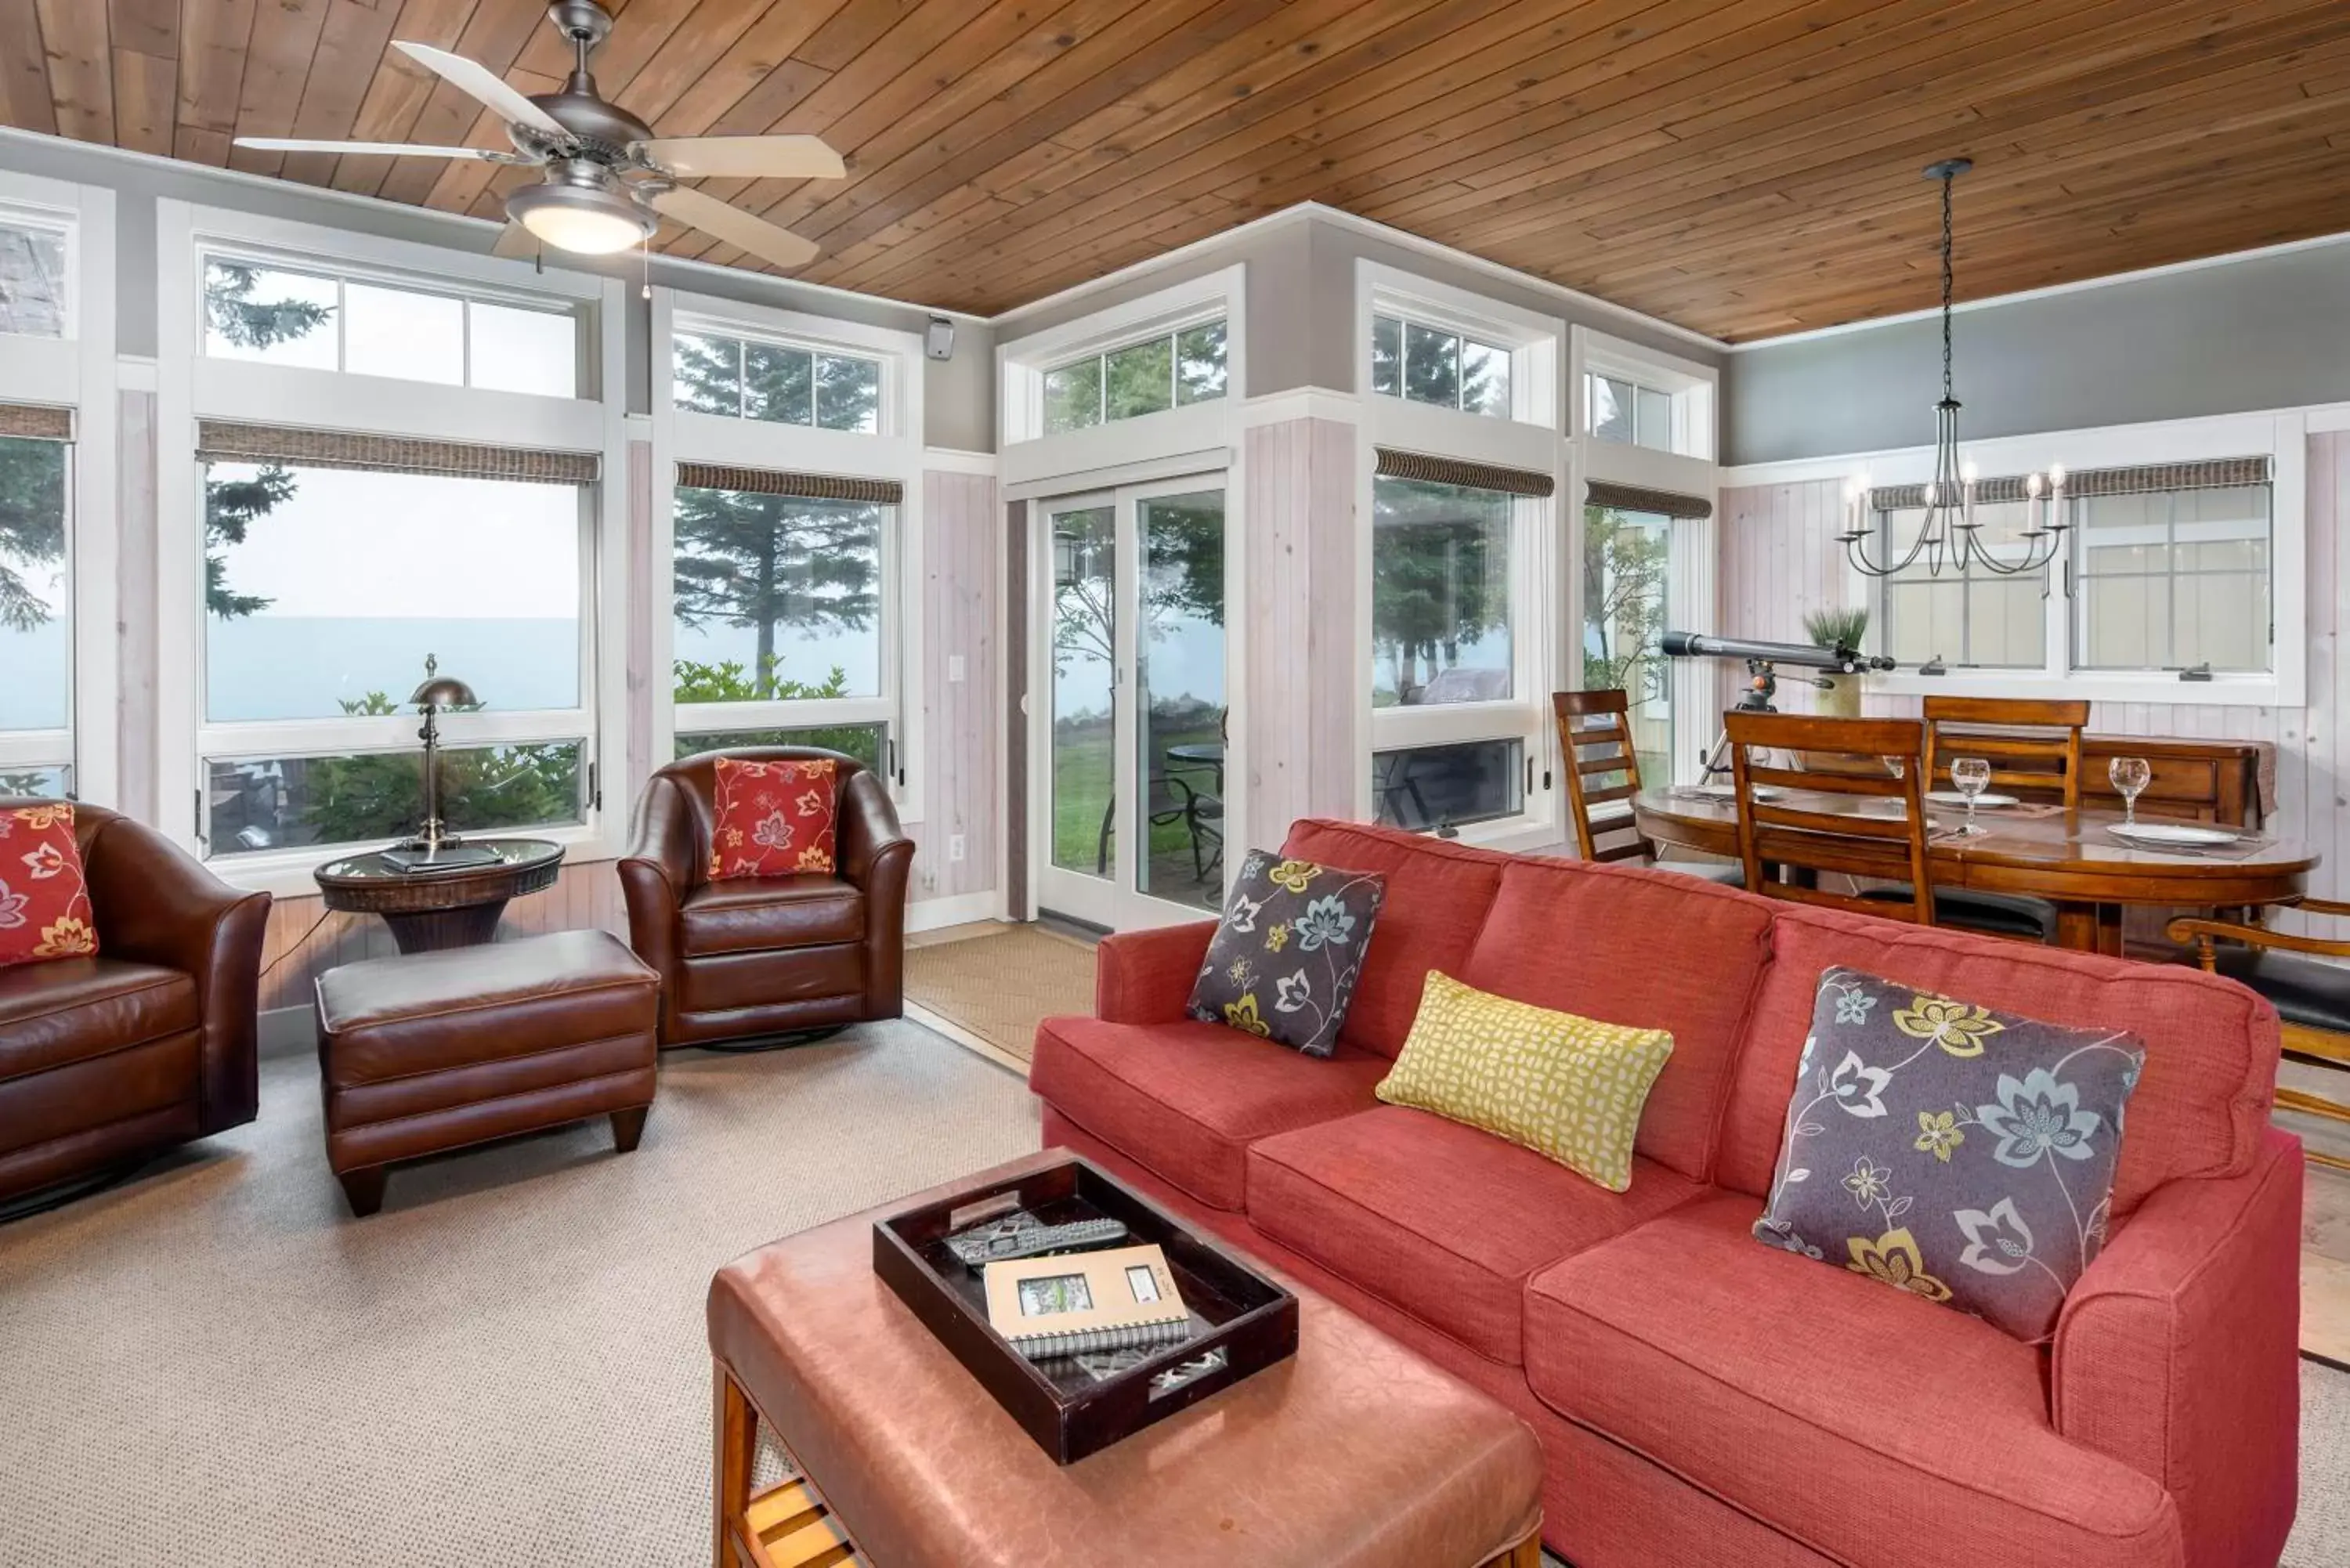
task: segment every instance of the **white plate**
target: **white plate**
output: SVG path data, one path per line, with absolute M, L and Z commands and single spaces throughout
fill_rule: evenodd
M 1733 784 L 1706 784 L 1691 787 L 1691 793 L 1704 798 L 1727 801 L 1736 799 L 1737 791 Z M 1773 786 L 1758 785 L 1750 792 L 1755 800 L 1767 802 L 1783 798 L 1785 792 Z
M 2021 804 L 2020 798 L 2009 794 L 1986 792 L 1976 798 L 1979 808 L 1993 808 L 2013 806 Z M 1936 805 L 1963 807 L 1966 803 L 1964 793 L 1954 790 L 1929 791 L 1924 797 Z
M 2126 840 L 2153 845 L 2207 846 L 2229 845 L 2239 841 L 2240 835 L 2224 829 L 2172 823 L 2141 823 L 2134 825 L 2108 824 L 2107 832 Z

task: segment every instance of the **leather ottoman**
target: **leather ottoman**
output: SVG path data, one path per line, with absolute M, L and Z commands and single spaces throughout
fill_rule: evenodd
M 364 961 L 328 971 L 316 982 L 327 1155 L 356 1215 L 379 1210 L 390 1164 L 601 1115 L 609 1116 L 619 1151 L 634 1149 L 655 1094 L 659 978 L 614 937 L 601 930 L 573 930 L 467 948 Z
M 778 1241 L 729 1263 L 714 1279 L 707 1303 L 716 1399 L 714 1561 L 723 1568 L 871 1563 L 879 1568 L 1470 1568 L 1538 1564 L 1543 1455 L 1532 1429 L 1502 1406 L 1293 1281 L 1300 1306 L 1300 1346 L 1293 1356 L 1075 1464 L 1056 1465 L 873 1272 L 871 1226 L 881 1216 L 1066 1158 L 1049 1151 Z M 756 1421 L 765 1419 L 805 1478 L 750 1497 Z

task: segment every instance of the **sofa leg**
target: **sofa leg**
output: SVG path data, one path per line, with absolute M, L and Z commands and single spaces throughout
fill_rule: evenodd
M 638 1147 L 650 1109 L 648 1104 L 613 1112 L 609 1116 L 616 1152 L 624 1153 L 633 1151 Z
M 353 1214 L 358 1217 L 370 1216 L 379 1211 L 384 1199 L 389 1168 L 379 1166 L 337 1173 Z

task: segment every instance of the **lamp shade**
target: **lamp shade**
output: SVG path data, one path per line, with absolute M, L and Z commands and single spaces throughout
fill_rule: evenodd
M 479 700 L 468 685 L 457 678 L 435 675 L 421 682 L 409 699 L 411 704 L 418 707 L 452 708 L 467 708 L 479 706 Z

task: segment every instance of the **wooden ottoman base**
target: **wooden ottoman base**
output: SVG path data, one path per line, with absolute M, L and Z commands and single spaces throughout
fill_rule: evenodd
M 373 960 L 328 971 L 317 984 L 328 1158 L 357 1215 L 373 1214 L 383 1201 L 387 1168 L 394 1163 L 598 1116 L 609 1116 L 617 1147 L 624 1153 L 637 1147 L 656 1088 L 658 979 L 615 938 L 599 930 L 561 932 L 500 944 Z

